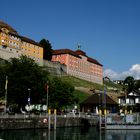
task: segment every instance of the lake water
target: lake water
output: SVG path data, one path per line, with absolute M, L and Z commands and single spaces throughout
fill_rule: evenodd
M 2 139 L 3 140 L 140 140 L 140 130 L 107 130 L 105 133 L 104 131 L 100 132 L 95 128 L 93 127 L 87 128 L 75 127 L 72 127 L 68 128 L 57 128 L 57 130 L 56 131 L 50 130 L 52 131 L 48 131 L 47 129 L 26 130 L 16 130 L 0 131 L 0 140 Z

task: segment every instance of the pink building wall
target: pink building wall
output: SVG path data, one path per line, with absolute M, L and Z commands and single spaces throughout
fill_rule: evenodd
M 88 56 L 84 55 L 78 55 L 73 51 L 66 49 L 62 49 L 64 50 L 60 50 L 54 51 L 52 58 L 52 61 L 59 61 L 61 64 L 65 64 L 67 67 L 67 74 L 77 77 L 81 79 L 82 79 L 92 82 L 100 84 L 104 83 L 103 82 L 103 68 L 102 68 L 103 66 L 97 61 L 96 60 L 94 64 L 94 59 L 91 58 L 90 62 L 89 60 L 88 62 Z

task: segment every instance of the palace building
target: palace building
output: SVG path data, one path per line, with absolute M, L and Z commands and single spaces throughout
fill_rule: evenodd
M 62 69 L 66 74 L 74 76 L 78 78 L 86 80 L 92 82 L 100 84 L 104 83 L 103 82 L 103 66 L 96 60 L 87 56 L 85 52 L 80 49 L 80 47 L 75 51 L 69 49 L 65 49 L 53 50 L 52 62 L 49 62 L 49 65 L 50 63 L 54 64 L 50 66 L 56 67 L 54 66 L 58 62 L 64 66 L 60 68 L 60 72 Z M 43 49 L 40 44 L 26 37 L 24 37 L 18 34 L 18 32 L 9 25 L 2 21 L 0 21 L 0 58 L 7 60 L 11 58 L 18 58 L 22 55 L 24 55 L 31 58 L 41 66 L 46 65 L 46 67 L 48 62 L 46 62 L 45 64 L 44 61 L 46 60 L 43 60 Z
M 7 60 L 10 58 L 17 58 L 22 55 L 25 55 L 35 60 L 39 65 L 43 65 L 43 49 L 40 45 L 40 44 L 26 37 L 20 36 L 17 31 L 7 24 L 5 22 L 1 21 L 0 22 L 0 58 Z
M 86 53 L 78 48 L 78 50 L 74 51 L 73 51 L 69 49 L 64 49 L 54 50 L 53 52 L 52 61 L 56 61 L 66 65 L 67 73 L 68 74 L 78 78 L 83 79 L 87 81 L 94 82 L 100 84 L 104 83 L 103 82 L 103 68 L 102 64 L 101 64 L 96 60 L 87 56 Z

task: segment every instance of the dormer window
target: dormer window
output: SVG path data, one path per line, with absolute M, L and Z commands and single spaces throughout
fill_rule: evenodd
M 6 34 L 10 31 L 5 28 L 0 29 L 5 33 L 6 33 Z

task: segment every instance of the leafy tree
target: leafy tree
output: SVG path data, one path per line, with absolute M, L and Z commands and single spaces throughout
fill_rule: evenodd
M 51 60 L 52 58 L 52 48 L 51 44 L 48 40 L 44 39 L 43 39 L 38 43 L 40 43 L 44 50 L 43 53 L 43 58 L 47 60 Z
M 136 89 L 140 89 L 140 79 L 136 81 L 135 87 Z
M 0 65 L 0 83 L 1 81 L 0 88 L 0 97 L 4 97 L 5 93 L 5 80 L 6 74 L 8 77 L 8 88 L 7 88 L 8 105 L 13 104 L 17 105 L 19 110 L 21 106 L 25 106 L 28 103 L 29 93 L 30 92 L 31 102 L 31 104 L 46 104 L 46 97 L 47 95 L 45 89 L 45 84 L 48 80 L 49 90 L 49 107 L 52 108 L 60 109 L 66 106 L 73 104 L 76 100 L 73 94 L 74 88 L 72 85 L 66 82 L 63 82 L 57 77 L 50 79 L 48 77 L 48 72 L 41 67 L 36 64 L 33 60 L 25 56 L 21 56 L 19 59 L 15 58 L 9 59 L 11 60 L 7 62 L 3 65 Z M 30 91 L 28 89 L 32 89 Z
M 127 84 L 127 93 L 129 93 L 134 89 L 135 85 L 135 81 L 133 77 L 131 76 L 129 76 L 125 78 L 124 83 L 126 86 Z
M 5 76 L 6 78 L 5 70 L 3 65 L 0 65 L 0 98 L 3 97 L 4 99 L 5 91 L 5 83 L 6 79 Z
M 75 98 L 73 94 L 74 88 L 73 86 L 66 82 L 62 82 L 61 79 L 57 78 L 53 78 L 50 82 L 49 93 L 49 106 L 52 108 L 60 109 L 68 105 L 70 105 L 74 103 L 75 102 Z
M 3 74 L 3 80 L 5 79 L 5 75 L 9 76 L 8 77 L 8 95 L 7 93 L 8 104 L 18 104 L 19 109 L 23 105 L 27 104 L 29 95 L 29 90 L 28 92 L 29 87 L 31 89 L 30 94 L 31 99 L 31 103 L 40 103 L 43 97 L 44 93 L 44 84 L 47 80 L 48 73 L 47 72 L 42 70 L 33 60 L 25 56 L 21 56 L 19 59 L 15 58 L 11 58 L 9 62 L 4 65 L 3 70 L 0 71 L 1 74 Z

